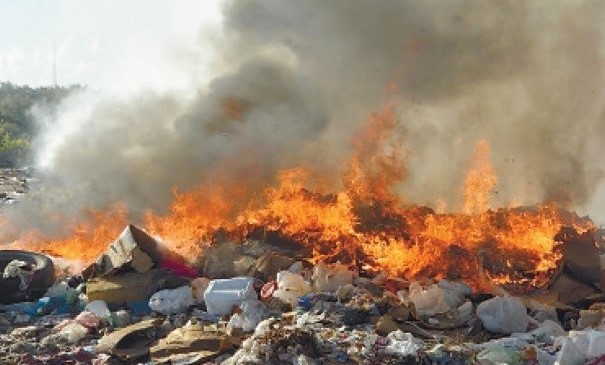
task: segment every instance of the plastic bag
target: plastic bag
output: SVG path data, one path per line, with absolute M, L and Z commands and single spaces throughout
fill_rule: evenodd
M 129 313 L 124 310 L 120 310 L 116 312 L 112 312 L 106 319 L 110 327 L 115 328 L 119 328 L 124 327 L 131 323 L 131 319 Z
M 12 260 L 5 266 L 3 274 L 3 278 L 11 278 L 15 277 L 19 278 L 20 282 L 19 289 L 22 290 L 26 290 L 28 287 L 33 277 L 33 271 L 28 271 L 22 268 L 27 266 L 26 262 L 18 260 Z
M 467 321 L 471 319 L 473 314 L 474 308 L 474 307 L 472 303 L 473 302 L 467 301 L 462 304 L 456 309 L 456 315 L 458 320 L 461 321 Z
M 189 285 L 174 289 L 167 289 L 159 291 L 152 295 L 149 301 L 149 307 L 154 311 L 166 315 L 183 313 L 191 306 L 195 304 L 192 289 Z
M 492 365 L 499 364 L 516 365 L 520 365 L 523 363 L 520 355 L 518 351 L 514 349 L 500 346 L 494 346 L 484 350 L 477 354 L 477 359 L 481 365 Z
M 400 330 L 397 330 L 390 333 L 387 337 L 389 341 L 385 349 L 385 353 L 397 354 L 403 356 L 415 356 L 419 350 L 423 348 L 424 344 L 421 340 L 417 339 L 410 333 L 404 332 Z
M 71 309 L 67 302 L 65 298 L 61 297 L 42 297 L 34 305 L 29 308 L 25 310 L 25 313 L 31 315 L 44 315 L 53 313 L 54 314 L 65 314 L 69 313 Z
M 67 340 L 71 344 L 77 344 L 87 336 L 88 332 L 88 328 L 76 322 L 72 322 L 63 327 L 58 333 Z
M 67 282 L 65 281 L 58 281 L 53 284 L 50 288 L 49 287 L 44 295 L 45 296 L 51 297 L 56 296 L 61 296 L 65 295 L 70 288 Z
M 296 261 L 286 270 L 292 273 L 300 273 L 303 269 L 303 263 L 300 261 Z
M 107 306 L 106 302 L 102 300 L 96 300 L 89 303 L 85 306 L 85 310 L 94 314 L 98 317 L 100 318 L 104 318 L 110 315 L 111 313 Z
M 301 275 L 292 273 L 287 271 L 282 271 L 277 274 L 277 290 L 274 291 L 273 296 L 289 304 L 294 308 L 297 304 L 297 299 L 302 296 L 311 292 L 311 286 L 305 281 Z
M 334 292 L 341 286 L 353 283 L 353 273 L 341 264 L 333 264 L 329 266 L 321 263 L 314 267 L 312 278 L 314 291 L 323 292 Z
M 471 293 L 470 288 L 463 284 L 450 282 L 446 280 L 442 280 L 438 283 L 432 285 L 425 290 L 418 282 L 412 282 L 410 285 L 408 298 L 403 298 L 413 302 L 416 310 L 419 315 L 430 316 L 448 311 L 455 308 L 462 303 L 465 296 Z
M 264 304 L 257 300 L 248 300 L 243 302 L 240 306 L 241 312 L 233 315 L 228 323 L 227 328 L 241 328 L 245 332 L 250 332 L 254 330 L 261 321 L 265 315 L 266 311 Z
M 58 324 L 52 330 L 56 332 L 61 332 L 65 328 L 75 323 L 80 325 L 88 329 L 92 329 L 98 327 L 101 321 L 101 319 L 93 313 L 88 311 L 84 311 L 77 316 L 73 319 L 68 319 L 64 320 Z
M 519 298 L 507 297 L 495 297 L 481 303 L 477 306 L 476 313 L 481 320 L 483 325 L 488 331 L 497 333 L 510 334 L 514 332 L 526 332 L 529 323 L 526 308 Z
M 558 321 L 558 318 L 556 310 L 553 306 L 546 304 L 533 300 L 531 300 L 528 305 L 528 309 L 530 310 L 530 315 L 538 321 L 543 322 L 547 320 Z
M 565 338 L 562 345 L 557 357 L 555 364 L 562 365 L 583 365 L 586 361 L 585 351 L 584 353 L 573 340 L 569 338 Z
M 605 355 L 605 332 L 599 331 L 590 331 L 589 335 L 589 344 L 587 353 L 587 357 L 592 358 L 598 357 L 604 355 Z

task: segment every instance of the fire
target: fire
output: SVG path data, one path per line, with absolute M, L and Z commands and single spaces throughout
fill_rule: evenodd
M 78 221 L 66 221 L 66 230 L 71 233 L 66 237 L 57 239 L 50 239 L 37 231 L 29 232 L 6 248 L 15 248 L 28 249 L 37 251 L 71 260 L 81 260 L 85 262 L 92 262 L 120 233 L 128 222 L 126 206 L 118 204 L 106 211 L 100 211 L 88 210 L 82 213 L 83 218 Z M 63 217 L 57 216 L 52 218 L 59 221 L 64 221 Z
M 254 194 L 243 184 L 202 184 L 191 192 L 174 192 L 174 199 L 168 213 L 161 215 L 149 211 L 143 219 L 144 227 L 173 250 L 194 262 L 204 254 L 204 248 L 213 243 L 220 234 L 236 242 L 245 240 L 259 230 L 274 233 L 285 240 L 298 243 L 311 261 L 341 262 L 352 267 L 408 279 L 429 278 L 446 278 L 463 279 L 480 291 L 493 284 L 535 287 L 544 285 L 560 262 L 559 242 L 555 242 L 555 236 L 563 226 L 572 226 L 580 231 L 594 228 L 573 214 L 564 214 L 554 203 L 527 208 L 508 208 L 490 209 L 490 194 L 498 179 L 490 161 L 490 144 L 483 140 L 478 142 L 471 157 L 463 194 L 464 199 L 463 212 L 437 213 L 431 208 L 406 204 L 396 190 L 397 185 L 404 182 L 406 175 L 405 160 L 409 152 L 396 137 L 397 117 L 395 105 L 389 105 L 382 112 L 373 114 L 352 140 L 353 154 L 344 169 L 341 189 L 331 192 L 313 188 L 324 185 L 308 169 L 296 168 L 279 171 L 276 185 L 266 187 L 261 197 Z M 17 244 L 66 258 L 90 261 L 97 257 L 118 234 L 127 222 L 126 208 L 119 205 L 106 212 L 88 212 L 87 219 L 70 225 L 73 233 L 68 238 L 52 239 L 33 233 L 23 236 Z
M 490 208 L 489 201 L 491 190 L 497 183 L 497 177 L 489 159 L 490 155 L 490 146 L 487 141 L 482 140 L 477 143 L 471 161 L 471 167 L 465 180 L 464 193 L 464 212 L 469 214 L 482 212 Z
M 211 243 L 214 235 L 218 230 L 232 228 L 234 223 L 230 219 L 234 214 L 236 197 L 245 195 L 245 187 L 232 185 L 228 189 L 224 187 L 210 186 L 205 184 L 188 193 L 174 192 L 174 198 L 169 211 L 166 215 L 159 215 L 149 212 L 145 215 L 145 227 L 151 233 L 157 236 L 173 250 L 185 257 L 198 257 L 203 253 L 204 247 Z

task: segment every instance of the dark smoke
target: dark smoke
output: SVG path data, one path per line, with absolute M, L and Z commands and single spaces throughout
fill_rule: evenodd
M 238 0 L 225 3 L 224 33 L 216 36 L 220 60 L 216 78 L 193 98 L 147 93 L 124 101 L 81 95 L 64 106 L 64 111 L 42 137 L 41 157 L 49 162 L 41 170 L 47 181 L 45 190 L 10 213 L 20 224 L 41 226 L 51 211 L 76 213 L 83 207 L 104 208 L 116 201 L 125 201 L 134 217 L 148 208 L 161 211 L 167 208 L 173 186 L 187 191 L 227 164 L 230 179 L 248 179 L 251 186 L 265 185 L 279 168 L 308 164 L 335 177 L 340 173 L 334 168 L 348 157 L 350 136 L 371 112 L 394 100 L 399 104 L 400 124 L 397 129 L 412 152 L 409 162 L 410 177 L 399 189 L 412 202 L 433 204 L 441 198 L 454 210 L 459 207 L 467 160 L 477 139 L 486 139 L 492 143 L 492 159 L 500 181 L 493 194 L 497 204 L 530 203 L 550 199 L 575 207 L 587 206 L 600 182 L 603 170 L 601 137 L 605 131 L 603 52 L 605 28 L 605 1 L 568 1 L 526 2 L 501 0 L 403 1 L 336 0 L 328 1 Z M 77 127 L 57 140 L 57 128 L 72 119 Z

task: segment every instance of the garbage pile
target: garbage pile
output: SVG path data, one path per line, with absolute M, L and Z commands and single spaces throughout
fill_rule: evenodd
M 15 259 L 2 261 L 5 283 L 20 295 L 3 296 L 0 317 L 0 363 L 13 364 L 219 364 L 232 365 L 255 364 L 432 364 L 451 365 L 476 364 L 605 365 L 605 299 L 595 280 L 585 280 L 586 275 L 577 275 L 581 270 L 592 272 L 584 262 L 569 258 L 549 289 L 528 295 L 476 294 L 465 283 L 447 280 L 411 282 L 383 275 L 363 276 L 338 263 L 313 265 L 277 248 L 257 242 L 211 247 L 200 271 L 188 265 L 184 259 L 168 251 L 152 237 L 137 227 L 129 225 L 95 262 L 79 274 L 48 282 L 48 266 L 39 258 L 28 262 L 26 253 L 4 251 L 4 258 L 13 255 Z M 43 265 L 46 275 L 35 280 Z M 38 291 L 40 283 L 47 283 L 43 292 Z

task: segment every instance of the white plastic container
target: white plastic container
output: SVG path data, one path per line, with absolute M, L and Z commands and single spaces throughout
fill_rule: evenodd
M 238 306 L 243 302 L 247 300 L 254 300 L 259 299 L 255 291 L 253 285 L 253 279 L 248 277 L 236 277 L 229 279 L 218 279 L 210 281 L 204 295 L 204 300 L 206 304 L 207 312 L 212 315 L 218 315 L 220 316 L 230 314 L 234 305 Z
M 590 331 L 588 335 L 589 339 L 589 343 L 587 355 L 588 358 L 595 358 L 601 356 L 605 354 L 605 332 L 599 331 Z

